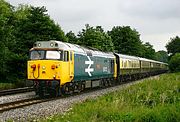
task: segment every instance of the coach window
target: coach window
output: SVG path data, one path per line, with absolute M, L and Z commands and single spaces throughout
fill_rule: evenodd
M 122 67 L 125 68 L 125 61 L 123 59 L 122 63 Z
M 69 61 L 69 55 L 68 51 L 64 51 L 64 61 Z

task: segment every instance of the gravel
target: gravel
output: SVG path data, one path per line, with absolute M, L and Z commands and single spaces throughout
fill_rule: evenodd
M 61 98 L 54 100 L 37 104 L 32 105 L 21 108 L 11 110 L 1 113 L 0 114 L 0 121 L 5 121 L 9 120 L 18 121 L 35 121 L 41 118 L 43 118 L 56 114 L 61 114 L 71 109 L 72 105 L 75 103 L 82 102 L 88 99 L 94 99 L 98 97 L 108 93 L 114 91 L 121 89 L 135 83 L 138 83 L 142 80 L 138 81 L 122 85 L 117 86 L 104 89 L 92 91 L 91 92 L 83 93 L 79 95 L 69 96 L 70 97 Z

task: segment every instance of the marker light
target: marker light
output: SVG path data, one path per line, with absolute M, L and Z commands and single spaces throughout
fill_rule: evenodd
M 32 67 L 30 68 L 33 68 L 34 71 L 36 69 L 36 65 L 34 64 L 30 66 Z
M 54 45 L 54 43 L 50 43 L 50 46 L 53 47 Z
M 44 66 L 42 66 L 42 69 L 45 70 L 47 68 Z
M 51 67 L 51 69 L 55 69 L 56 67 L 54 63 Z
M 38 47 L 41 47 L 41 43 L 38 43 Z

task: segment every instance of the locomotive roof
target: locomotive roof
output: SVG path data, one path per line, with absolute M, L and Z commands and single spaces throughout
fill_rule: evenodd
M 48 41 L 38 41 L 34 43 L 34 48 L 49 48 L 56 49 L 67 50 L 71 50 L 78 54 L 87 55 L 87 53 L 91 53 L 93 57 L 94 56 L 99 56 L 109 58 L 114 58 L 116 57 L 112 54 L 114 53 L 110 53 L 106 52 L 106 53 L 93 48 L 90 48 L 92 49 L 86 47 L 80 46 L 76 44 L 73 44 L 60 41 L 52 40 Z

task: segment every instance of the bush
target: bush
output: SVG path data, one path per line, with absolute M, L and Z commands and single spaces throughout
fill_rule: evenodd
M 180 53 L 177 53 L 173 56 L 172 56 L 169 62 L 169 67 L 172 72 L 179 72 L 180 70 Z

